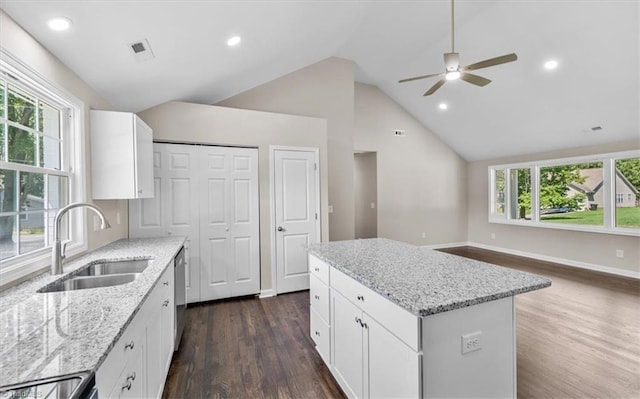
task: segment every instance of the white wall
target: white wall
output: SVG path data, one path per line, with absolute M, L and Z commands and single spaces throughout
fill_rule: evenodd
M 378 211 L 377 198 L 377 154 L 372 151 L 367 153 L 358 153 L 354 154 L 354 182 L 355 216 L 355 238 L 373 238 L 377 237 L 377 215 Z M 370 206 L 374 203 L 374 209 Z
M 354 149 L 361 151 L 373 151 L 377 152 L 378 180 L 378 236 L 402 241 L 418 245 L 426 245 L 467 242 L 467 206 L 466 175 L 467 163 L 456 153 L 396 103 L 374 86 L 355 83 L 355 122 Z M 397 138 L 394 134 L 395 129 L 406 130 L 406 136 Z M 426 238 L 421 238 L 424 231 Z
M 327 120 L 329 204 L 333 206 L 333 213 L 329 215 L 329 240 L 354 239 L 353 149 L 353 127 L 354 109 L 353 62 L 337 58 L 329 58 L 222 101 L 217 104 L 221 106 L 323 118 Z
M 638 149 L 640 146 L 638 140 L 633 142 L 617 143 L 516 157 L 487 160 L 469 163 L 468 168 L 468 238 L 470 242 L 486 246 L 496 247 L 503 250 L 520 252 L 558 259 L 562 263 L 610 268 L 614 271 L 640 273 L 640 238 L 636 237 L 541 228 L 488 223 L 488 166 L 499 164 L 551 159 Z M 618 249 L 624 250 L 625 257 L 622 259 L 615 256 Z M 495 239 L 491 239 L 491 233 L 495 233 Z
M 85 193 L 86 199 L 91 203 L 91 187 L 90 130 L 89 109 L 112 109 L 111 105 L 104 100 L 89 86 L 18 25 L 0 9 L 0 46 L 13 56 L 32 69 L 55 86 L 72 95 L 84 103 L 84 146 L 87 180 L 87 187 Z M 93 231 L 92 217 L 87 221 L 88 241 L 89 249 L 95 249 L 115 240 L 128 236 L 127 211 L 127 200 L 113 200 L 111 201 L 94 201 L 104 211 L 112 226 L 112 229 Z M 115 220 L 117 211 L 121 216 L 122 223 L 118 225 Z
M 143 111 L 137 114 L 153 129 L 154 140 L 188 143 L 200 143 L 252 147 L 258 147 L 260 236 L 261 290 L 265 291 L 272 288 L 271 242 L 273 229 L 270 224 L 271 214 L 269 163 L 269 145 L 281 145 L 319 148 L 320 154 L 321 220 L 322 240 L 327 242 L 329 233 L 327 206 L 328 201 L 327 178 L 327 122 L 323 119 L 279 114 L 181 102 L 169 102 Z

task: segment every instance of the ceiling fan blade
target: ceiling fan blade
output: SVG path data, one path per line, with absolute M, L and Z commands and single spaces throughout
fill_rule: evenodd
M 491 83 L 491 80 L 485 78 L 480 76 L 468 73 L 463 72 L 460 77 L 460 79 L 472 84 L 479 86 L 485 86 L 490 83 Z
M 423 96 L 428 96 L 432 94 L 436 91 L 443 85 L 446 83 L 446 79 L 441 79 L 432 86 Z
M 417 80 L 424 79 L 428 78 L 442 75 L 442 73 L 437 73 L 439 74 L 433 74 L 420 76 L 409 78 L 403 79 L 398 81 L 400 82 L 397 83 L 402 83 Z
M 461 69 L 467 71 L 475 70 L 489 67 L 515 61 L 517 60 L 517 55 L 513 53 L 505 55 L 489 59 L 472 64 Z

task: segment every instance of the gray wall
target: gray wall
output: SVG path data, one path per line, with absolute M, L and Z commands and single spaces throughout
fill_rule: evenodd
M 377 153 L 378 185 L 378 236 L 420 245 L 428 245 L 463 242 L 467 242 L 467 163 L 456 153 L 396 103 L 374 86 L 359 83 L 355 83 L 355 105 L 354 148 L 360 151 L 373 151 Z M 406 130 L 406 137 L 394 137 L 394 129 Z M 424 231 L 426 238 L 421 237 Z
M 354 154 L 354 188 L 355 210 L 355 238 L 359 239 L 364 238 L 377 238 L 377 156 L 375 152 L 359 153 Z M 374 203 L 374 209 L 370 206 Z
M 318 148 L 320 153 L 321 221 L 322 241 L 328 241 L 327 186 L 327 123 L 323 119 L 279 114 L 181 102 L 169 102 L 143 111 L 137 114 L 153 129 L 154 140 L 189 143 L 200 143 L 252 147 L 258 147 L 259 169 L 260 257 L 261 265 L 261 291 L 272 289 L 272 278 L 271 245 L 272 239 L 270 187 L 269 146 L 274 145 L 309 147 Z
M 628 271 L 640 272 L 640 238 L 636 237 L 606 234 L 498 224 L 488 222 L 488 166 L 499 164 L 551 159 L 638 149 L 640 143 L 635 142 L 617 143 L 516 157 L 489 160 L 468 163 L 468 190 L 469 196 L 468 207 L 468 237 L 470 242 L 510 250 L 567 260 L 567 261 L 606 267 Z M 621 259 L 616 257 L 616 249 L 624 250 L 625 257 Z M 491 233 L 495 234 L 495 239 L 491 239 Z
M 87 176 L 85 195 L 87 200 L 91 202 L 91 187 L 90 128 L 89 109 L 112 109 L 111 105 L 82 80 L 18 25 L 0 9 L 0 46 L 13 56 L 32 69 L 55 86 L 72 95 L 84 103 L 84 128 L 82 134 L 84 141 L 85 164 L 83 167 Z M 122 200 L 94 201 L 105 213 L 111 223 L 112 229 L 93 231 L 92 217 L 87 218 L 86 228 L 88 235 L 88 243 L 89 249 L 95 249 L 115 240 L 128 236 L 127 211 L 127 200 Z M 117 213 L 120 213 L 122 224 L 116 224 Z
M 216 105 L 230 107 L 323 118 L 327 120 L 327 140 L 329 184 L 329 203 L 333 208 L 333 213 L 329 215 L 329 240 L 342 240 L 354 238 L 353 153 L 353 129 L 354 109 L 353 62 L 337 58 L 329 58 L 222 101 Z

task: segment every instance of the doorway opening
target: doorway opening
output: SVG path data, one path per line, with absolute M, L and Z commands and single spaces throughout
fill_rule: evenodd
M 355 238 L 377 238 L 378 234 L 378 219 L 377 182 L 377 152 L 355 151 L 354 157 L 355 223 Z

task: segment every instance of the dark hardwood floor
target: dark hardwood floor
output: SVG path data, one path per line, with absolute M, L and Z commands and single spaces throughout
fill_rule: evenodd
M 247 298 L 207 303 L 188 307 L 186 325 L 179 351 L 175 353 L 167 380 L 163 398 L 340 398 L 345 397 L 316 351 L 309 334 L 309 295 L 307 291 L 263 299 Z
M 462 247 L 442 251 L 547 276 L 552 279 L 554 285 L 545 289 L 517 296 L 518 398 L 640 398 L 640 282 L 632 280 L 474 248 Z M 264 299 L 247 298 L 189 306 L 187 312 L 187 324 L 180 348 L 174 356 L 163 398 L 345 398 L 316 352 L 309 334 L 309 306 L 308 291 Z

